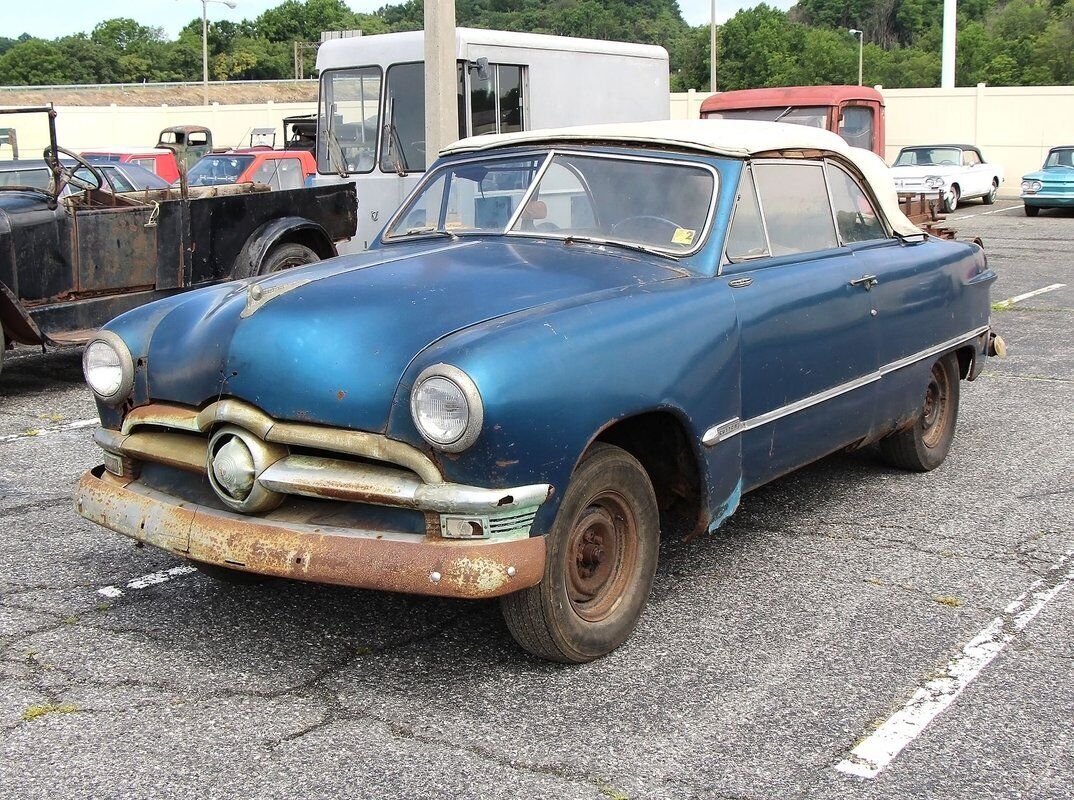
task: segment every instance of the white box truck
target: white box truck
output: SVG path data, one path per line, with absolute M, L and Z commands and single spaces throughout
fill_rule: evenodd
M 669 119 L 670 107 L 668 54 L 662 47 L 619 42 L 463 28 L 456 29 L 457 93 L 459 137 L 591 123 L 642 121 Z M 364 250 L 438 154 L 425 152 L 424 63 L 424 31 L 415 31 L 330 40 L 320 46 L 317 60 L 320 82 L 316 153 L 318 173 L 316 183 L 344 179 L 356 181 L 358 198 L 358 230 L 353 240 L 340 246 L 341 253 Z

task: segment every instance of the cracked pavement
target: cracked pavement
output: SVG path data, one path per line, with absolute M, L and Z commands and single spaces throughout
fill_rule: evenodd
M 76 518 L 69 497 L 79 473 L 98 462 L 89 429 L 68 427 L 95 414 L 81 380 L 78 352 L 19 351 L 6 361 L 0 385 L 0 782 L 5 797 L 87 797 L 412 798 L 438 797 L 645 798 L 1066 798 L 1074 781 L 1074 586 L 1061 591 L 974 683 L 873 781 L 849 777 L 832 769 L 855 743 L 906 701 L 919 686 L 1074 545 L 1074 215 L 1048 211 L 1031 221 L 1017 210 L 990 214 L 975 203 L 955 214 L 961 236 L 982 236 L 996 272 L 995 301 L 1055 283 L 1070 284 L 993 314 L 1011 353 L 964 390 L 955 447 L 943 468 L 923 476 L 887 469 L 866 453 L 832 456 L 745 497 L 740 509 L 714 536 L 685 543 L 665 536 L 653 596 L 633 639 L 607 659 L 575 668 L 538 662 L 515 648 L 493 603 L 418 598 L 280 581 L 227 586 L 196 572 L 106 598 L 98 590 L 183 563 Z

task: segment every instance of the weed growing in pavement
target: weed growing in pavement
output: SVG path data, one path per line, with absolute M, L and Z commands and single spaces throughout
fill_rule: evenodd
M 45 704 L 33 705 L 26 708 L 22 715 L 23 721 L 29 722 L 52 713 L 72 713 L 78 710 L 73 704 L 65 704 L 59 705 L 51 703 Z

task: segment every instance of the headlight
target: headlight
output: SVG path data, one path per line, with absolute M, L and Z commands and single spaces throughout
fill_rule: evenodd
M 945 178 L 938 176 L 929 176 L 924 179 L 925 184 L 928 188 L 937 189 L 943 187 L 945 183 Z
M 90 388 L 99 399 L 107 404 L 116 405 L 121 403 L 130 395 L 134 380 L 134 366 L 132 356 L 122 339 L 117 335 L 109 331 L 101 331 L 94 336 L 86 347 L 83 356 L 83 368 L 86 381 Z
M 445 364 L 438 364 L 427 368 L 419 375 L 411 395 L 411 412 L 416 426 L 421 434 L 429 443 L 442 450 L 450 452 L 460 452 L 471 446 L 479 436 L 483 421 L 483 405 L 477 387 L 467 374 L 456 367 Z
M 1034 193 L 1040 191 L 1042 187 L 1042 183 L 1040 181 L 1032 180 L 1023 180 L 1021 184 L 1021 189 L 1023 193 Z

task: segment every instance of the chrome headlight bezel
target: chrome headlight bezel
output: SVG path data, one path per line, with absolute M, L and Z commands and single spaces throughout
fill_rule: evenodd
M 484 416 L 483 402 L 477 386 L 466 372 L 450 364 L 439 363 L 423 369 L 415 381 L 410 395 L 410 407 L 413 422 L 420 435 L 431 445 L 440 450 L 453 453 L 462 452 L 474 444 L 482 431 Z M 449 441 L 434 436 L 423 423 L 419 407 L 419 398 L 423 385 L 435 378 L 446 380 L 459 389 L 466 405 L 467 419 L 461 434 Z
M 941 176 L 926 176 L 924 179 L 924 184 L 931 189 L 939 189 L 945 186 L 946 180 Z
M 110 331 L 99 331 L 88 342 L 83 353 L 83 373 L 85 381 L 95 397 L 105 404 L 113 406 L 120 405 L 131 395 L 134 383 L 134 361 L 129 349 L 121 337 Z M 89 361 L 91 350 L 96 346 L 103 346 L 108 348 L 115 354 L 120 370 L 120 380 L 116 389 L 111 394 L 106 394 L 98 390 L 91 379 Z
M 1021 184 L 1021 190 L 1023 193 L 1030 194 L 1038 192 L 1041 190 L 1043 185 L 1041 181 L 1035 180 L 1023 180 Z

